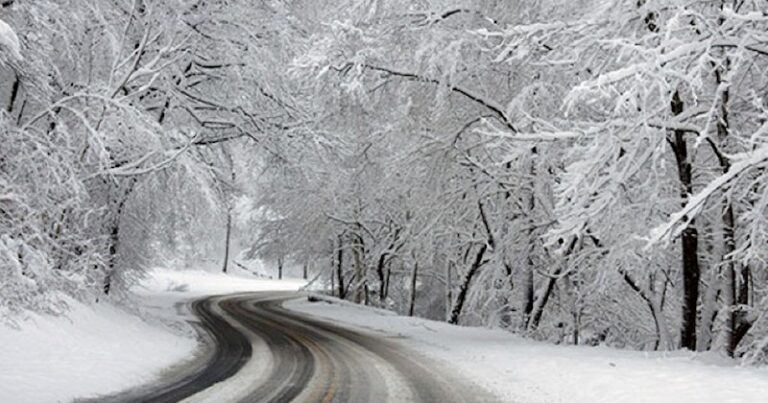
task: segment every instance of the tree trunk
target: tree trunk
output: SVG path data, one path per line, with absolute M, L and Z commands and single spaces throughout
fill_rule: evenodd
M 448 261 L 446 265 L 446 281 L 445 304 L 445 316 L 447 320 L 449 320 L 453 301 L 453 271 L 454 261 Z
M 656 340 L 654 350 L 658 350 L 660 346 L 663 350 L 667 350 L 670 347 L 669 338 L 666 327 L 663 321 L 663 313 L 660 306 L 655 300 L 653 294 L 641 288 L 627 272 L 620 269 L 619 271 L 622 275 L 625 283 L 643 299 L 648 307 L 654 323 L 656 335 Z
M 522 287 L 523 287 L 523 317 L 522 326 L 523 330 L 527 329 L 529 322 L 530 324 L 531 317 L 534 307 L 534 299 L 535 295 L 534 288 L 534 271 L 532 258 L 529 255 L 526 260 L 527 261 L 527 265 L 524 271 L 524 275 Z
M 358 234 L 355 235 L 356 240 L 356 244 L 353 251 L 355 275 L 354 283 L 356 283 L 354 289 L 354 302 L 359 304 L 363 302 L 365 297 L 365 290 L 367 286 L 365 270 L 364 244 L 362 237 Z
M 726 297 L 727 309 L 726 329 L 727 335 L 726 351 L 729 356 L 733 356 L 739 344 L 751 325 L 746 319 L 746 312 L 745 308 L 749 302 L 749 267 L 735 263 L 732 254 L 736 249 L 735 224 L 735 214 L 733 205 L 728 198 L 724 198 L 722 219 L 724 248 L 721 264 L 725 267 L 727 283 L 724 288 Z M 730 100 L 730 91 L 726 88 L 722 94 L 719 118 L 717 122 L 717 130 L 719 141 L 719 149 L 712 145 L 713 150 L 718 158 L 723 174 L 728 173 L 731 167 L 730 160 L 723 156 L 723 151 L 727 146 L 727 140 L 730 134 L 728 105 Z M 724 83 L 724 75 L 730 66 L 730 58 L 725 58 L 723 65 L 715 70 L 716 83 L 718 88 Z
M 409 307 L 409 316 L 414 316 L 414 312 L 416 295 L 416 287 L 418 272 L 418 262 L 415 262 L 411 278 L 411 283 Z
M 391 276 L 392 272 L 390 268 L 387 268 L 386 273 L 385 279 L 384 296 L 384 300 L 385 302 L 389 294 L 389 290 L 391 282 Z
M 477 252 L 475 259 L 460 284 L 457 296 L 452 308 L 448 322 L 452 324 L 458 324 L 458 322 L 464 306 L 467 294 L 473 278 L 484 263 L 483 260 L 488 247 L 488 244 L 483 244 Z
M 531 148 L 531 164 L 529 169 L 530 179 L 530 192 L 528 196 L 528 223 L 530 226 L 527 239 L 528 245 L 526 260 L 526 267 L 524 268 L 523 291 L 523 308 L 522 306 L 523 318 L 521 325 L 523 331 L 527 329 L 531 319 L 531 315 L 534 308 L 534 299 L 535 295 L 534 288 L 534 262 L 532 256 L 535 248 L 534 227 L 534 210 L 536 206 L 535 199 L 535 184 L 534 179 L 536 176 L 536 170 L 535 159 L 537 155 L 537 147 Z
M 113 277 L 117 264 L 117 257 L 119 242 L 119 231 L 120 227 L 119 222 L 119 215 L 112 224 L 110 228 L 109 235 L 108 258 L 108 265 L 107 272 L 105 275 L 103 285 L 103 291 L 105 295 L 109 294 L 111 290 Z
M 332 293 L 336 291 L 335 264 L 333 256 L 333 254 L 332 253 L 329 259 L 330 267 L 329 266 L 330 272 L 330 279 L 331 285 L 330 289 Z
M 737 289 L 736 304 L 734 308 L 733 317 L 734 326 L 732 334 L 732 353 L 735 353 L 737 347 L 747 333 L 751 328 L 754 322 L 747 319 L 747 308 L 750 303 L 749 292 L 750 294 L 751 274 L 749 266 L 745 265 L 740 265 L 737 277 L 740 282 Z
M 704 351 L 711 349 L 714 338 L 714 327 L 718 313 L 721 309 L 721 302 L 726 291 L 727 279 L 727 271 L 723 266 L 718 270 L 711 269 L 707 276 L 707 281 L 702 283 L 708 285 L 702 291 L 701 300 L 699 310 L 699 320 L 697 334 L 697 350 Z M 707 247 L 707 253 L 713 256 L 715 252 L 713 248 Z
M 514 287 L 512 276 L 513 272 L 511 265 L 505 261 L 504 264 L 505 283 L 508 287 L 505 295 L 502 299 L 502 307 L 500 320 L 502 328 L 510 328 L 512 325 L 512 316 L 511 297 Z
M 528 322 L 526 324 L 526 330 L 531 331 L 535 330 L 538 326 L 543 315 L 543 312 L 554 288 L 555 283 L 561 273 L 563 273 L 565 262 L 563 262 L 561 267 L 557 268 L 552 276 L 548 277 L 542 291 L 534 300 Z M 566 259 L 574 251 L 579 238 L 574 237 L 569 244 L 564 256 Z
M 695 229 L 689 227 L 684 231 L 682 236 L 683 250 L 683 282 L 684 294 L 681 333 L 681 347 L 691 350 L 696 350 L 697 306 L 699 290 L 699 280 L 700 276 L 697 252 L 698 236 Z
M 388 296 L 389 286 L 389 279 L 391 272 L 388 266 L 388 260 L 391 260 L 392 255 L 396 253 L 396 248 L 395 247 L 400 233 L 400 229 L 395 230 L 391 241 L 387 250 L 380 255 L 377 265 L 376 270 L 379 280 L 379 298 L 380 306 L 384 306 L 386 300 Z M 408 213 L 406 217 L 410 217 L 410 213 Z
M 682 252 L 683 300 L 680 344 L 682 348 L 696 351 L 697 309 L 699 292 L 700 270 L 698 259 L 698 233 L 692 219 L 687 227 L 681 234 Z M 677 165 L 680 184 L 680 191 L 683 207 L 692 193 L 692 165 L 688 155 L 687 145 L 684 137 L 685 133 L 683 130 L 674 130 L 674 137 L 669 140 L 674 152 Z M 675 91 L 671 104 L 672 115 L 680 115 L 684 110 L 684 104 L 679 95 L 679 91 Z
M 232 221 L 232 202 L 226 193 L 223 193 L 223 199 L 225 203 L 227 217 L 226 226 L 225 252 L 223 266 L 222 272 L 227 273 L 228 266 L 231 241 Z M 236 174 L 233 160 L 226 147 L 222 146 L 222 152 L 228 163 L 230 171 L 231 181 L 232 181 L 231 186 L 234 187 L 236 180 Z
M 543 315 L 544 309 L 552 293 L 557 278 L 553 277 L 548 277 L 540 295 L 535 299 L 530 317 L 526 327 L 527 331 L 532 331 L 536 330 Z M 561 272 L 561 268 L 555 271 L 554 276 L 558 276 Z
M 18 92 L 20 85 L 20 81 L 19 77 L 17 73 L 15 73 L 15 77 L 12 85 L 9 103 L 6 109 L 9 114 L 13 111 L 13 109 L 15 102 L 17 98 Z
M 726 324 L 725 332 L 727 332 L 726 353 L 732 357 L 740 340 L 737 339 L 736 328 L 739 321 L 737 309 L 738 303 L 737 279 L 735 263 L 730 255 L 735 251 L 734 226 L 734 215 L 732 206 L 725 200 L 725 209 L 722 216 L 723 224 L 723 234 L 724 248 L 722 260 L 723 267 L 725 268 L 726 280 L 724 286 L 727 309 Z
M 112 284 L 117 267 L 118 261 L 120 223 L 124 209 L 129 197 L 133 190 L 137 180 L 133 178 L 128 181 L 125 191 L 120 192 L 119 185 L 115 192 L 121 193 L 114 206 L 114 210 L 110 211 L 110 217 L 111 221 L 109 229 L 107 265 L 107 270 L 104 277 L 103 286 L 103 291 L 105 295 L 109 294 L 112 288 Z
M 228 210 L 227 213 L 226 229 L 225 240 L 225 245 L 224 258 L 222 272 L 227 274 L 228 266 L 230 249 L 231 231 L 231 224 L 232 218 L 231 211 Z
M 341 235 L 338 237 L 339 241 L 339 245 L 337 251 L 337 270 L 336 270 L 338 282 L 338 297 L 341 299 L 345 299 L 346 293 L 344 281 L 343 268 L 343 238 Z
M 385 271 L 385 266 L 387 253 L 382 253 L 379 258 L 376 269 L 379 281 L 379 305 L 384 307 L 384 302 L 387 296 L 387 286 L 386 281 L 387 275 Z

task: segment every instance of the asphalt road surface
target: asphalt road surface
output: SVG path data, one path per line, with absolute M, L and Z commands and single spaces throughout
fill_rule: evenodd
M 192 304 L 192 310 L 200 321 L 201 333 L 209 339 L 209 349 L 198 358 L 170 370 L 158 382 L 113 396 L 100 398 L 93 401 L 106 402 L 352 402 L 356 403 L 415 402 L 490 402 L 498 401 L 483 390 L 469 383 L 447 366 L 431 360 L 416 352 L 398 345 L 392 337 L 354 331 L 305 315 L 282 308 L 283 301 L 300 296 L 295 293 L 271 293 L 242 294 L 204 299 Z

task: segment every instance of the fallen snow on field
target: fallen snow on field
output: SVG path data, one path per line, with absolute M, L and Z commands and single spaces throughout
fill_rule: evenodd
M 363 307 L 332 299 L 313 303 L 301 299 L 286 302 L 287 308 L 350 325 L 354 328 L 400 336 L 395 339 L 417 351 L 447 362 L 465 377 L 485 387 L 506 401 L 526 403 L 561 402 L 588 403 L 667 403 L 725 403 L 747 403 L 764 402 L 768 393 L 768 368 L 739 367 L 728 361 L 690 353 L 647 353 L 590 347 L 556 346 L 523 339 L 504 331 L 453 326 L 445 323 L 399 316 L 387 311 Z
M 143 313 L 144 319 L 108 303 L 89 305 L 69 300 L 70 310 L 65 318 L 30 313 L 27 320 L 20 321 L 20 329 L 13 329 L 0 325 L 0 402 L 27 403 L 66 402 L 74 399 L 118 392 L 150 381 L 164 369 L 193 355 L 197 347 L 193 331 L 183 323 L 183 319 L 191 319 L 192 315 L 178 310 L 183 303 L 201 296 L 251 291 L 276 290 L 296 290 L 305 283 L 301 281 L 279 281 L 258 279 L 246 274 L 221 275 L 198 271 L 181 271 L 154 269 L 145 281 L 134 289 L 138 306 L 136 310 Z

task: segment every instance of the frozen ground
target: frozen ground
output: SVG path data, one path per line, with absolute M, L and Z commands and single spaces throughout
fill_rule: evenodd
M 29 403 L 65 402 L 80 397 L 86 397 L 118 391 L 149 381 L 168 366 L 190 357 L 195 351 L 196 343 L 192 329 L 179 323 L 190 315 L 176 307 L 195 297 L 244 291 L 273 290 L 295 290 L 305 283 L 298 281 L 279 281 L 255 279 L 251 276 L 237 274 L 226 276 L 198 271 L 178 271 L 155 269 L 143 284 L 135 288 L 138 311 L 143 313 L 144 320 L 130 312 L 105 303 L 88 306 L 75 301 L 69 301 L 71 309 L 66 318 L 32 314 L 16 329 L 0 326 L 0 402 Z
M 585 403 L 710 403 L 755 403 L 768 401 L 768 368 L 739 367 L 730 361 L 688 353 L 647 353 L 589 347 L 555 346 L 523 339 L 502 331 L 452 326 L 441 322 L 397 316 L 390 312 L 353 305 L 345 302 L 311 302 L 302 299 L 286 302 L 287 308 L 351 325 L 355 328 L 399 336 L 393 339 L 412 347 L 417 351 L 448 362 L 464 375 L 510 402 L 531 403 L 558 403 L 562 402 Z

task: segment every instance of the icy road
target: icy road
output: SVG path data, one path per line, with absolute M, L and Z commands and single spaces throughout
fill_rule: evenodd
M 171 371 L 160 382 L 105 399 L 114 402 L 369 402 L 490 402 L 495 400 L 491 395 L 462 379 L 459 374 L 417 353 L 396 345 L 383 336 L 352 331 L 281 307 L 284 301 L 299 297 L 296 293 L 260 292 L 221 297 L 212 297 L 196 301 L 192 307 L 213 347 L 197 364 Z

